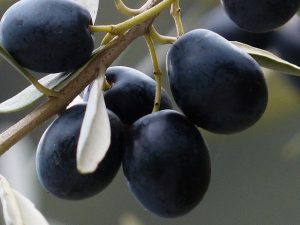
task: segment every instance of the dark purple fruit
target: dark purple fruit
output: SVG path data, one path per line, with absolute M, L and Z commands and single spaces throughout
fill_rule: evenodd
M 95 172 L 88 174 L 81 174 L 77 171 L 76 162 L 76 150 L 81 126 L 85 112 L 86 104 L 80 104 L 72 107 L 67 110 L 50 125 L 43 135 L 38 146 L 36 160 L 37 172 L 39 180 L 46 190 L 58 197 L 66 199 L 74 200 L 86 198 L 94 195 L 103 190 L 114 178 L 121 164 L 123 135 L 123 130 L 122 125 L 118 117 L 110 111 L 108 111 L 111 129 L 111 145 L 106 155 L 103 160 L 98 166 Z
M 107 81 L 111 84 L 112 88 L 104 92 L 104 96 L 106 107 L 118 115 L 122 122 L 129 125 L 135 121 L 143 116 L 151 113 L 152 112 L 155 96 L 155 81 L 151 78 L 145 74 L 139 71 L 132 68 L 121 66 L 115 66 L 107 69 L 106 74 Z M 172 105 L 171 101 L 167 93 L 163 89 L 162 94 L 161 105 L 160 109 L 171 109 Z M 85 91 L 83 99 L 87 102 L 89 94 L 89 86 Z
M 167 55 L 167 68 L 172 92 L 177 105 L 181 108 L 183 112 L 192 122 L 201 127 L 210 131 L 218 133 L 232 133 L 241 131 L 253 125 L 262 115 L 266 108 L 268 97 L 267 87 L 261 69 L 254 59 L 222 37 L 211 31 L 202 29 L 198 29 L 187 33 L 179 39 L 170 49 Z
M 274 35 L 273 40 L 273 48 L 281 58 L 296 65 L 300 66 L 300 39 L 298 38 L 300 34 L 300 20 L 298 16 L 294 16 L 289 22 L 279 29 L 278 29 Z M 299 88 L 300 86 L 300 77 L 296 76 L 285 76 L 295 87 Z
M 265 32 L 276 29 L 287 22 L 291 18 L 295 15 L 299 6 L 299 0 L 242 0 L 221 0 L 222 3 L 229 17 L 240 27 L 250 32 Z
M 1 21 L 2 25 L 0 31 L 3 47 L 15 58 L 18 63 L 27 68 L 39 72 L 50 73 L 68 71 L 76 69 L 85 63 L 89 58 L 93 50 L 94 45 L 93 41 L 93 37 L 89 30 L 89 26 L 92 20 L 89 12 L 83 7 L 71 0 L 23 0 L 17 2 L 8 9 L 3 16 Z
M 200 24 L 201 28 L 207 29 L 212 31 L 220 35 L 226 39 L 230 41 L 236 41 L 248 44 L 255 47 L 264 49 L 268 48 L 271 43 L 273 32 L 263 33 L 251 33 L 241 29 L 231 20 L 225 12 L 223 6 L 218 6 L 207 13 L 207 14 L 200 18 Z
M 200 201 L 203 197 L 208 187 L 210 179 L 210 161 L 207 147 L 201 135 L 194 125 L 184 116 L 173 110 L 164 110 L 144 116 L 136 121 L 129 130 L 126 140 L 123 161 L 123 169 L 130 188 L 136 198 L 146 209 L 155 214 L 164 217 L 176 217 L 184 215 L 194 208 Z

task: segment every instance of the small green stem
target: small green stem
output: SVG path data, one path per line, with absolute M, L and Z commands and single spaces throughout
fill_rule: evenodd
M 107 33 L 104 37 L 101 42 L 101 45 L 105 45 L 109 43 L 114 37 L 115 36 L 110 33 Z
M 109 90 L 111 88 L 111 84 L 107 81 L 106 75 L 103 83 L 103 91 Z
M 158 32 L 153 25 L 152 25 L 150 29 L 150 33 L 151 37 L 153 40 L 154 41 L 160 44 L 174 44 L 172 43 L 176 42 L 177 38 L 176 37 L 166 36 L 159 34 Z
M 161 103 L 161 89 L 162 83 L 161 79 L 162 73 L 159 64 L 155 48 L 154 43 L 150 35 L 151 34 L 145 34 L 144 36 L 148 47 L 152 62 L 153 66 L 153 73 L 155 77 L 156 83 L 156 89 L 154 102 L 154 106 L 152 111 L 155 112 L 159 111 Z
M 39 90 L 39 91 L 47 96 L 55 97 L 59 97 L 60 96 L 59 92 L 49 89 L 38 82 L 38 80 L 28 71 L 16 62 L 16 61 L 7 51 L 0 47 L 0 55 L 11 65 L 27 80 Z
M 24 68 L 23 73 L 24 77 L 31 83 L 32 83 L 33 86 L 42 93 L 49 97 L 58 97 L 60 96 L 59 92 L 57 92 L 46 87 L 38 82 L 38 80 L 26 70 Z
M 170 13 L 172 16 L 175 22 L 176 27 L 177 31 L 177 36 L 182 36 L 184 33 L 183 25 L 181 19 L 181 10 L 179 2 L 179 0 L 175 0 L 172 4 L 171 6 L 171 10 Z
M 141 10 L 137 9 L 133 9 L 126 6 L 122 0 L 115 0 L 115 5 L 118 11 L 127 16 L 135 16 L 141 13 Z
M 109 33 L 118 34 L 116 30 L 117 25 L 92 25 L 89 27 L 91 32 L 93 33 L 98 32 L 104 32 Z
M 176 0 L 164 0 L 155 6 L 147 10 L 142 13 L 127 20 L 116 25 L 108 25 L 94 26 L 90 26 L 90 31 L 93 32 L 107 32 L 112 34 L 119 35 L 123 33 L 127 30 L 155 16 L 168 7 Z

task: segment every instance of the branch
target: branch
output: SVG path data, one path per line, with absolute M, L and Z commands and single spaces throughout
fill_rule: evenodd
M 95 79 L 100 68 L 105 69 L 110 66 L 113 62 L 134 40 L 148 31 L 154 19 L 153 18 L 135 26 L 123 35 L 119 37 L 94 59 L 80 74 L 80 75 L 73 80 L 60 92 L 60 96 L 55 98 L 51 97 L 48 100 L 5 131 L 0 136 L 0 156 L 31 131 L 38 126 L 49 119 L 51 117 L 63 111 L 70 102 L 79 94 L 83 91 L 85 87 Z M 140 8 L 141 12 L 145 11 L 162 1 L 160 0 L 149 0 Z

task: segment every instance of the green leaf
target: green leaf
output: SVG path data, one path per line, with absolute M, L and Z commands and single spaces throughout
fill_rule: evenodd
M 41 92 L 46 93 L 51 96 L 58 96 L 58 93 L 50 89 L 45 88 L 44 86 L 40 84 L 34 76 L 27 70 L 17 63 L 15 59 L 0 45 L 0 56 L 1 56 L 26 79 L 31 83 Z
M 29 108 L 45 95 L 39 91 L 32 85 L 29 86 L 22 91 L 11 98 L 1 103 L 0 104 L 0 114 L 16 112 Z M 56 90 L 54 91 L 59 91 L 65 87 L 68 83 L 78 76 L 87 65 L 105 48 L 101 47 L 94 51 L 92 56 L 90 60 L 83 66 L 77 70 L 73 72 L 68 74 L 62 73 L 51 74 L 39 80 L 40 83 L 47 87 Z
M 8 113 L 20 111 L 27 108 L 31 106 L 44 96 L 44 94 L 40 92 L 32 85 L 30 85 L 30 86 L 26 88 L 11 98 L 1 103 L 0 104 L 0 113 Z M 49 88 L 53 88 L 55 87 L 63 81 L 67 79 L 68 75 L 67 77 L 65 74 L 51 74 L 39 80 L 40 83 L 48 87 Z
M 102 89 L 104 79 L 105 75 L 105 71 L 99 71 L 98 77 L 92 86 L 87 105 L 86 110 L 82 124 L 79 137 L 76 154 L 77 168 L 80 173 L 85 174 L 94 172 L 97 168 L 99 163 L 103 160 L 109 148 L 111 139 L 110 121 L 107 112 Z
M 0 200 L 2 204 L 4 220 L 7 225 L 49 225 L 45 218 L 36 208 L 32 202 L 21 194 L 12 188 L 6 179 L 0 174 Z
M 234 41 L 230 42 L 232 43 L 239 48 L 243 50 L 253 57 L 262 67 L 266 68 L 280 72 L 300 76 L 300 67 L 297 66 L 284 60 L 277 56 L 265 50 L 259 49 L 246 44 Z

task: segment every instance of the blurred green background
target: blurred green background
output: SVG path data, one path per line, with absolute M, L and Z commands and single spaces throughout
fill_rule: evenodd
M 59 199 L 46 192 L 38 183 L 35 171 L 35 150 L 40 137 L 48 122 L 35 130 L 0 158 L 0 173 L 6 176 L 13 187 L 31 199 L 53 225 L 204 225 L 294 225 L 300 223 L 299 211 L 300 207 L 300 132 L 300 90 L 290 84 L 283 75 L 265 70 L 269 91 L 269 102 L 267 110 L 263 117 L 252 127 L 241 133 L 232 135 L 217 135 L 200 130 L 206 140 L 210 150 L 212 166 L 212 177 L 210 186 L 207 193 L 201 203 L 191 212 L 185 216 L 175 219 L 164 219 L 153 215 L 143 209 L 129 191 L 121 168 L 117 177 L 109 187 L 97 196 L 81 201 L 68 201 Z M 139 38 L 117 59 L 114 65 L 130 66 L 151 75 L 152 67 L 143 38 Z M 183 22 L 186 31 L 201 27 L 201 15 L 219 3 L 218 1 L 206 0 L 198 1 L 186 0 L 181 2 Z M 12 96 L 27 86 L 27 82 L 12 69 L 7 63 L 0 59 L 0 100 L 2 101 Z M 118 22 L 126 18 L 118 13 L 114 7 L 113 1 L 101 1 L 97 24 L 108 24 Z M 173 23 L 168 11 L 163 13 L 156 21 L 158 30 L 165 34 L 175 35 Z M 26 112 L 9 115 L 0 115 L 0 125 L 1 131 L 21 118 Z M 163 67 L 166 53 L 168 46 L 158 46 L 159 58 Z M 0 0 L 0 17 L 14 1 Z M 140 7 L 144 2 L 140 0 L 126 1 L 130 7 Z M 167 80 L 165 76 L 165 88 L 168 89 Z M 1 217 L 0 224 L 5 224 Z

